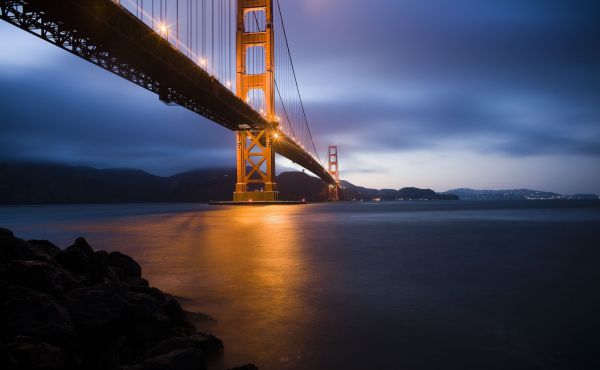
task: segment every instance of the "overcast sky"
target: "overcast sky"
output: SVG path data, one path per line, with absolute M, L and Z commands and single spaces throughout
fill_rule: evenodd
M 567 193 L 600 193 L 600 0 L 281 0 L 301 90 L 318 148 L 324 153 L 328 144 L 339 144 L 341 177 L 361 186 L 395 188 L 406 186 L 428 187 L 440 191 L 458 187 L 487 188 L 530 188 Z M 234 167 L 235 160 L 233 133 L 179 107 L 167 107 L 153 94 L 5 23 L 0 21 L 0 160 L 40 160 L 107 167 L 140 168 L 162 176 L 200 167 Z

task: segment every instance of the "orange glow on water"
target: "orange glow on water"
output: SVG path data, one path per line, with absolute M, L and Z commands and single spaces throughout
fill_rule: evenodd
M 144 216 L 140 219 L 128 218 L 128 222 L 115 222 L 86 225 L 86 229 L 94 233 L 111 233 L 125 244 L 113 247 L 135 257 L 143 265 L 143 274 L 153 285 L 173 295 L 184 298 L 185 309 L 207 313 L 219 320 L 219 326 L 205 328 L 225 340 L 230 361 L 247 361 L 250 356 L 258 363 L 283 358 L 297 359 L 303 355 L 299 352 L 307 338 L 300 336 L 290 337 L 289 332 L 303 332 L 298 326 L 305 325 L 312 315 L 312 305 L 302 297 L 301 288 L 308 286 L 318 286 L 318 276 L 313 272 L 303 253 L 306 242 L 298 224 L 306 206 L 269 206 L 265 207 L 234 207 L 212 208 L 208 211 Z M 265 349 L 272 347 L 280 348 L 277 353 Z M 247 332 L 253 335 L 239 335 Z

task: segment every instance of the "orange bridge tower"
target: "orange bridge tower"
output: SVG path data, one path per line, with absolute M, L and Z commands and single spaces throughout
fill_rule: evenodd
M 266 120 L 272 124 L 270 129 L 255 130 L 247 129 L 236 131 L 237 157 L 237 180 L 233 200 L 237 202 L 250 201 L 275 201 L 278 197 L 277 186 L 275 182 L 275 152 L 272 146 L 278 126 L 275 110 L 274 79 L 274 41 L 273 18 L 273 0 L 238 0 L 236 43 L 237 56 L 236 91 L 238 97 L 246 102 L 250 102 L 250 93 L 258 91 L 264 94 L 264 107 L 261 112 Z M 259 73 L 248 68 L 247 53 L 251 48 L 264 54 L 264 64 Z M 249 26 L 255 23 L 256 27 Z
M 338 201 L 340 194 L 340 187 L 338 159 L 338 150 L 337 146 L 329 146 L 328 151 L 328 171 L 332 176 L 335 180 L 336 184 L 329 185 L 329 201 Z

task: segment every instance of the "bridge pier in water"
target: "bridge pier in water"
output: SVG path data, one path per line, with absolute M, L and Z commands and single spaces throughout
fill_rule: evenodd
M 236 131 L 237 147 L 237 178 L 236 187 L 233 197 L 234 202 L 269 201 L 276 201 L 278 198 L 277 186 L 275 180 L 275 152 L 272 145 L 274 139 L 274 134 L 265 130 L 259 131 Z M 260 189 L 249 189 L 253 184 L 264 187 Z

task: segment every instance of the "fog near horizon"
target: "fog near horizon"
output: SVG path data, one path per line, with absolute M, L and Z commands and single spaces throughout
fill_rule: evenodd
M 297 2 L 282 0 L 299 80 L 317 145 L 324 158 L 327 144 L 339 144 L 341 177 L 357 185 L 376 188 L 422 187 L 442 191 L 454 188 L 499 189 L 525 188 L 569 194 L 578 193 L 600 193 L 600 106 L 597 101 L 600 78 L 600 51 L 597 46 L 599 3 L 592 1 L 518 1 L 514 0 L 484 4 L 471 0 L 459 0 L 451 6 L 441 1 L 375 1 L 366 6 L 363 2 L 338 0 Z M 0 21 L 0 83 L 2 87 L 0 137 L 0 160 L 40 160 L 107 168 L 135 168 L 163 176 L 198 168 L 235 166 L 233 133 L 180 107 L 169 107 L 159 102 L 157 96 L 73 56 L 6 23 Z M 277 165 L 282 169 L 299 169 L 280 157 Z

